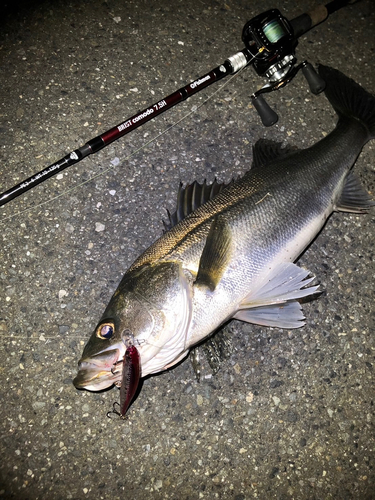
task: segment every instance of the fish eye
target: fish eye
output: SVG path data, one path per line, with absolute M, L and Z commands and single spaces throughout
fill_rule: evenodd
M 110 339 L 113 335 L 115 330 L 114 325 L 112 322 L 107 322 L 100 325 L 99 325 L 96 331 L 96 336 L 99 338 L 106 340 Z

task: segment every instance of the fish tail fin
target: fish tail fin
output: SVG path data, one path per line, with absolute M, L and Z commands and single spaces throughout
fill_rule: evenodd
M 375 97 L 354 81 L 337 70 L 327 66 L 319 65 L 318 70 L 320 75 L 326 82 L 325 94 L 333 107 L 340 117 L 345 116 L 358 120 L 368 129 L 368 140 L 375 138 Z

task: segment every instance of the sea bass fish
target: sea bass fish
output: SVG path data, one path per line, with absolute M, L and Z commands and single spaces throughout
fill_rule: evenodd
M 274 143 L 262 140 L 255 144 L 253 166 L 242 178 L 225 186 L 195 183 L 180 191 L 177 213 L 171 217 L 171 227 L 133 263 L 125 274 L 83 351 L 74 385 L 91 391 L 102 390 L 114 384 L 120 387 L 120 414 L 125 414 L 138 385 L 140 378 L 170 368 L 184 358 L 192 347 L 214 333 L 219 327 L 232 318 L 255 324 L 289 329 L 303 327 L 304 319 L 299 299 L 317 294 L 318 286 L 312 286 L 310 273 L 296 265 L 295 261 L 320 231 L 333 211 L 366 212 L 374 204 L 351 170 L 364 144 L 375 137 L 375 98 L 352 80 L 333 68 L 319 66 L 319 73 L 326 83 L 326 95 L 339 117 L 336 128 L 321 141 L 304 150 L 283 149 Z

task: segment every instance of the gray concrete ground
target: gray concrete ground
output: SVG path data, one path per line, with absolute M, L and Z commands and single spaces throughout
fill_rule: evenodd
M 119 395 L 117 388 L 98 394 L 75 390 L 72 381 L 82 349 L 125 270 L 138 255 L 161 234 L 165 208 L 173 209 L 179 181 L 228 180 L 250 169 L 253 143 L 262 136 L 303 148 L 311 145 L 332 129 L 336 118 L 324 96 L 312 96 L 301 74 L 283 90 L 267 98 L 281 116 L 277 125 L 265 130 L 250 103 L 250 94 L 263 83 L 250 68 L 215 95 L 221 84 L 213 86 L 106 149 L 1 208 L 0 304 L 1 358 L 1 498 L 28 499 L 303 499 L 374 499 L 374 273 L 374 212 L 366 215 L 333 214 L 326 227 L 300 259 L 300 263 L 316 275 L 326 292 L 317 300 L 303 305 L 308 324 L 300 330 L 289 331 L 231 323 L 227 331 L 234 349 L 217 374 L 198 383 L 188 359 L 172 371 L 146 379 L 126 421 L 108 419 L 106 414 Z M 49 1 L 8 4 L 2 15 L 0 41 L 0 98 L 1 190 L 10 187 L 100 133 L 210 70 L 242 47 L 241 34 L 244 23 L 263 10 L 277 6 L 290 18 L 310 8 L 314 2 L 233 0 L 85 1 Z M 297 57 L 337 67 L 375 94 L 374 41 L 374 7 L 371 0 L 366 0 L 333 14 L 329 20 L 300 40 Z M 364 185 L 374 193 L 375 143 L 368 143 L 355 166 Z M 209 102 L 141 150 L 137 150 L 211 95 Z

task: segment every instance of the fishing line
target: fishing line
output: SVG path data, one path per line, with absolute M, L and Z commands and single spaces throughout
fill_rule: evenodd
M 246 67 L 259 55 L 257 53 L 248 63 L 246 66 L 233 75 L 215 91 L 205 99 L 202 103 L 193 106 L 191 110 L 189 111 L 174 123 L 145 143 L 140 147 L 125 157 L 123 161 L 127 161 L 139 152 L 146 148 L 167 132 L 176 127 L 177 125 L 190 116 L 203 106 L 226 87 L 233 79 L 243 72 Z M 58 195 L 40 203 L 38 205 L 32 206 L 9 216 L 5 217 L 0 220 L 0 225 L 6 221 L 32 211 L 56 200 L 72 192 L 76 189 L 85 185 L 117 167 L 119 165 L 112 165 L 101 172 L 78 184 Z M 41 334 L 37 337 L 17 336 L 12 336 L 6 335 L 13 340 L 22 339 L 42 341 L 61 340 L 63 337 L 56 336 L 52 337 Z M 81 336 L 76 335 L 70 336 L 69 334 L 68 339 L 81 338 Z M 0 335 L 1 338 L 4 335 Z
M 201 103 L 192 107 L 192 109 L 163 131 L 159 133 L 123 159 L 124 163 L 141 151 L 145 149 L 163 135 L 171 130 L 194 113 L 213 98 L 216 95 L 220 92 L 236 77 L 243 72 L 246 67 L 253 62 L 253 61 L 259 54 L 259 52 L 251 58 L 246 65 L 236 73 L 228 78 L 228 80 L 224 83 Z M 105 174 L 117 167 L 119 165 L 113 165 L 98 173 L 86 180 L 53 197 L 38 204 L 27 208 L 11 215 L 1 218 L 0 224 L 4 222 L 34 210 L 52 202 L 72 192 L 76 189 L 83 186 Z

